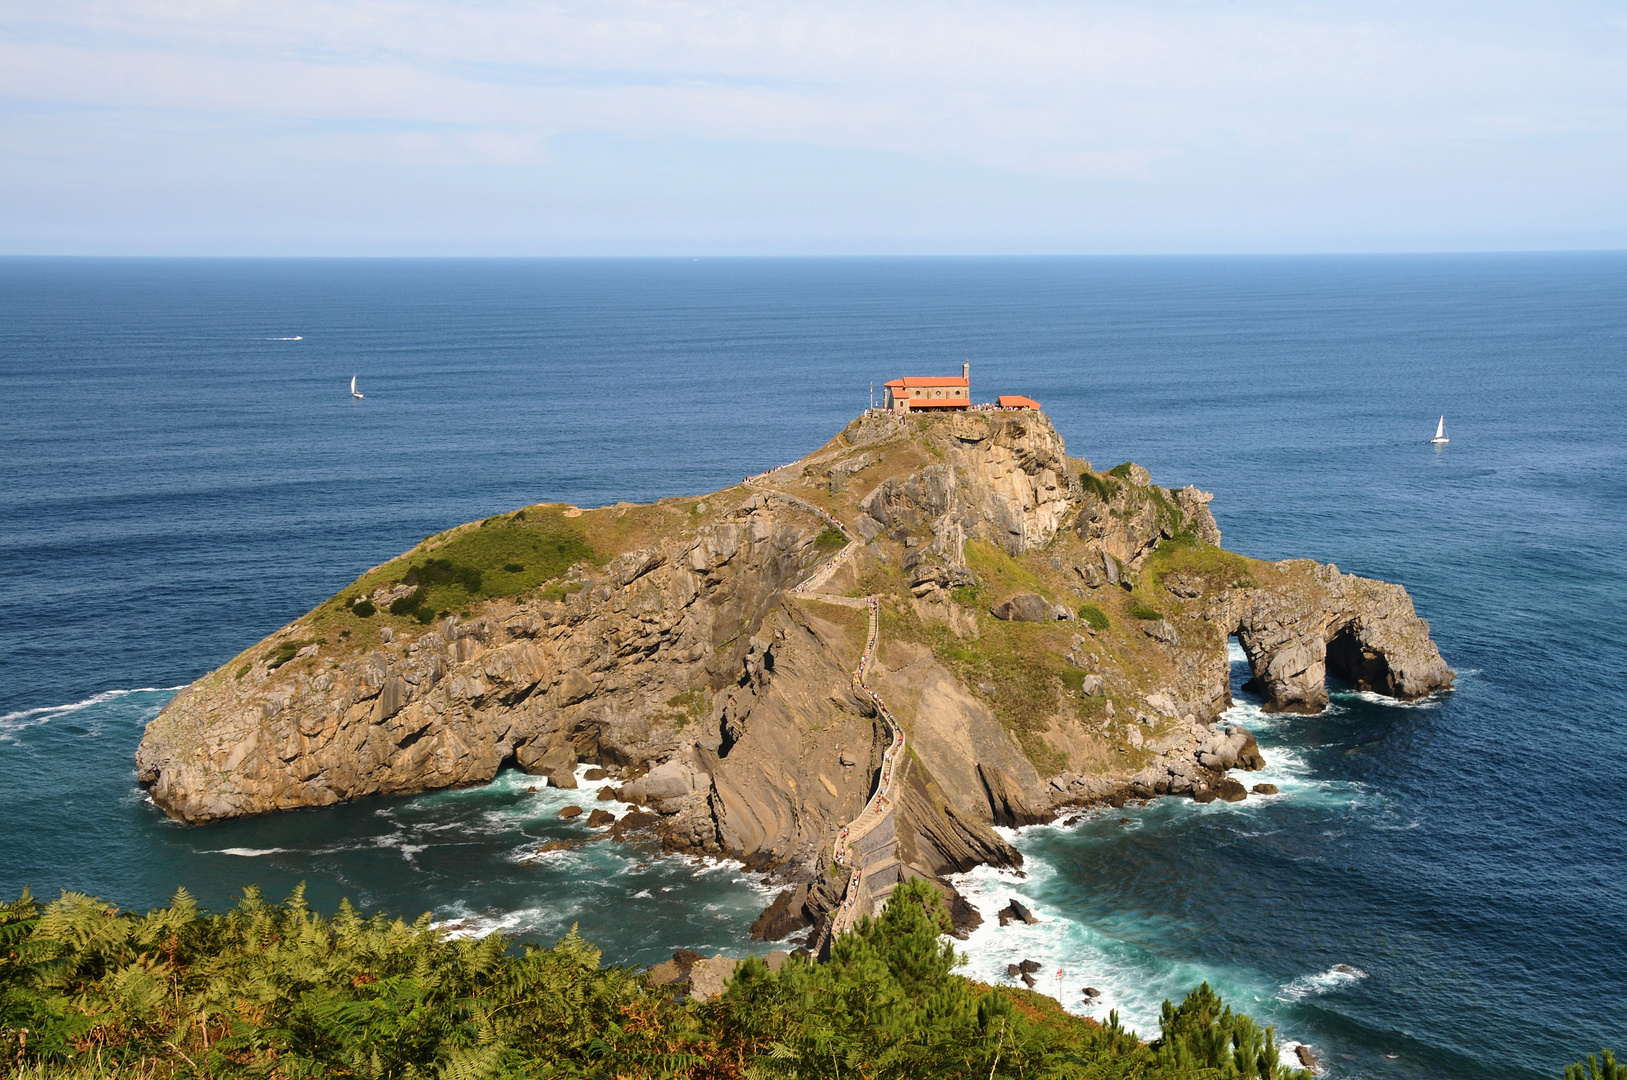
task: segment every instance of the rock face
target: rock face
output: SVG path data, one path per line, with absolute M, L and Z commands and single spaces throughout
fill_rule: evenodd
M 1102 573 L 1107 584 L 1119 585 L 1124 568 L 1137 570 L 1162 540 L 1174 538 L 1179 532 L 1188 531 L 1204 542 L 1218 547 L 1221 541 L 1220 530 L 1207 506 L 1214 497 L 1193 487 L 1172 491 L 1153 486 L 1145 468 L 1129 463 L 1108 473 L 1094 476 L 1084 489 L 1076 527 L 1081 537 L 1102 557 Z M 1094 569 L 1080 571 L 1089 579 Z
M 859 503 L 865 517 L 875 524 L 874 536 L 889 531 L 929 528 L 939 554 L 957 562 L 963 541 L 974 538 L 994 543 L 1015 556 L 1045 544 L 1072 514 L 1081 488 L 1070 473 L 1062 439 L 1043 415 L 950 413 L 934 422 L 934 448 L 943 458 L 903 478 L 887 478 Z M 868 528 L 861 517 L 858 530 L 865 534 Z
M 1250 662 L 1254 688 L 1266 699 L 1265 710 L 1314 714 L 1327 706 L 1326 678 L 1329 674 L 1360 689 L 1410 701 L 1449 687 L 1455 677 L 1429 636 L 1429 625 L 1417 616 L 1410 597 L 1402 587 L 1338 572 L 1338 567 L 1292 559 L 1277 566 L 1292 572 L 1291 584 L 1273 589 L 1244 589 L 1216 598 L 1212 618 L 1233 628 Z
M 1035 593 L 1023 593 L 1012 597 L 993 607 L 990 612 L 997 618 L 1010 621 L 1037 622 L 1050 622 L 1060 617 L 1058 609 L 1044 598 Z M 1065 608 L 1060 614 L 1065 615 Z
M 1028 908 L 1015 898 L 1011 898 L 1007 907 L 998 913 L 998 921 L 1000 926 L 1005 926 L 1015 922 L 1019 922 L 1030 925 L 1036 924 L 1040 921 Z
M 494 518 L 434 537 L 187 688 L 150 724 L 137 754 L 138 777 L 166 813 L 191 823 L 366 797 L 483 783 L 508 763 L 570 789 L 582 764 L 599 797 L 638 804 L 600 834 L 617 841 L 640 829 L 657 833 L 669 849 L 732 856 L 782 875 L 788 885 L 753 931 L 773 941 L 824 924 L 843 893 L 828 864 L 832 839 L 870 798 L 889 736 L 872 703 L 851 681 L 868 629 L 863 594 L 880 597 L 880 646 L 867 678 L 908 734 L 909 752 L 893 782 L 896 875 L 936 879 L 986 863 L 1016 867 L 1022 858 L 994 829 L 1051 820 L 1066 807 L 1178 793 L 1213 799 L 1227 769 L 1260 769 L 1264 759 L 1246 729 L 1214 725 L 1230 701 L 1226 638 L 1237 635 L 1268 709 L 1311 712 L 1327 704 L 1326 676 L 1406 699 L 1449 687 L 1452 677 L 1403 589 L 1304 561 L 1263 563 L 1222 551 L 1206 493 L 1158 488 L 1138 465 L 1098 473 L 1072 458 L 1042 413 L 964 413 L 899 421 L 869 414 L 803 461 L 740 487 L 698 498 L 595 509 L 531 507 L 512 516 L 545 516 L 591 556 L 530 587 L 458 602 L 458 612 L 419 610 L 409 568 L 473 540 Z M 835 521 L 859 541 L 833 563 L 828 531 Z M 980 916 L 950 891 L 950 908 L 962 933 Z M 819 599 L 791 588 L 829 565 Z M 487 578 L 520 571 L 493 564 Z

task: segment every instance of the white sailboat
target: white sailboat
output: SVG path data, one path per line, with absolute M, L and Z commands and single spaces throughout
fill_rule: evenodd
M 1431 445 L 1446 445 L 1451 440 L 1445 435 L 1444 422 L 1444 415 L 1442 415 L 1439 420 L 1435 435 L 1430 441 Z
M 353 399 L 363 399 L 364 395 L 357 390 L 357 377 L 353 375 L 350 386 L 350 391 Z

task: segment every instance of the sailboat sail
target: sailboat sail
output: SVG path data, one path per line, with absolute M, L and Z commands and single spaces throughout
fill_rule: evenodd
M 1437 430 L 1435 434 L 1435 439 L 1440 439 L 1444 438 L 1444 415 L 1442 415 L 1438 423 Z
M 353 375 L 350 386 L 350 390 L 352 394 L 356 394 L 356 385 L 357 377 Z

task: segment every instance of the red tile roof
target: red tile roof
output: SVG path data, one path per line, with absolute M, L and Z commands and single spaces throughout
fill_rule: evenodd
M 1000 407 L 1005 408 L 1024 408 L 1038 410 L 1042 407 L 1038 402 L 1022 395 L 999 395 L 997 400 Z
M 969 388 L 969 379 L 962 377 L 906 377 L 886 382 L 885 386 L 891 388 L 939 387 L 954 387 Z

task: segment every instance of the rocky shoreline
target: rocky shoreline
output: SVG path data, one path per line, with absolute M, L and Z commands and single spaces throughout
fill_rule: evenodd
M 850 678 L 865 643 L 864 613 L 795 593 L 845 541 L 832 522 L 860 540 L 819 588 L 842 597 L 877 596 L 882 632 L 869 683 L 896 714 L 910 746 L 893 781 L 898 873 L 940 882 L 962 931 L 979 918 L 943 881 L 978 864 L 1018 867 L 1022 857 L 991 827 L 1048 821 L 1081 808 L 1168 795 L 1233 799 L 1249 794 L 1227 771 L 1261 768 L 1260 750 L 1244 728 L 1214 726 L 1230 703 L 1227 637 L 1237 637 L 1268 710 L 1307 713 L 1326 707 L 1328 677 L 1405 700 L 1450 688 L 1453 678 L 1403 588 L 1304 560 L 1264 563 L 1224 551 L 1205 492 L 1159 488 L 1134 464 L 1100 472 L 1071 457 L 1043 414 L 975 413 L 899 421 L 869 414 L 767 483 L 643 506 L 532 506 L 433 536 L 182 691 L 149 726 L 137 755 L 138 777 L 168 814 L 190 824 L 365 797 L 484 783 L 510 763 L 559 786 L 574 786 L 577 765 L 591 762 L 610 797 L 636 807 L 602 823 L 611 837 L 654 830 L 668 850 L 736 858 L 787 883 L 752 932 L 769 941 L 822 925 L 842 895 L 842 876 L 828 864 L 832 838 L 869 800 L 891 738 L 874 702 Z

